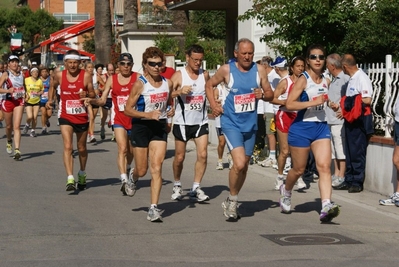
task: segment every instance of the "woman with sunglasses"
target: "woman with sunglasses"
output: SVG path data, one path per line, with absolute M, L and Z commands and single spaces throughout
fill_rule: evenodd
M 148 212 L 147 219 L 152 222 L 158 221 L 162 221 L 162 211 L 157 206 L 162 185 L 162 165 L 165 157 L 167 146 L 167 118 L 174 115 L 174 109 L 172 108 L 168 111 L 167 105 L 171 103 L 172 82 L 161 76 L 161 70 L 164 54 L 159 48 L 153 47 L 148 47 L 143 54 L 142 63 L 144 67 L 144 73 L 135 83 L 131 91 L 125 107 L 125 114 L 132 117 L 132 126 L 131 141 L 135 157 L 135 167 L 133 170 L 133 181 L 130 182 L 128 189 L 135 193 L 137 180 L 146 174 L 149 166 L 152 178 L 151 183 L 151 205 Z
M 291 209 L 291 193 L 295 183 L 305 170 L 307 159 L 311 149 L 315 158 L 317 169 L 319 173 L 319 187 L 322 206 L 319 218 L 321 222 L 329 222 L 334 218 L 338 216 L 340 211 L 338 205 L 331 202 L 332 187 L 331 184 L 331 152 L 330 133 L 326 118 L 325 109 L 327 108 L 328 98 L 327 93 L 330 81 L 324 77 L 323 73 L 325 65 L 326 52 L 323 46 L 315 44 L 310 46 L 307 51 L 306 58 L 307 67 L 305 72 L 298 78 L 289 94 L 286 103 L 287 110 L 298 111 L 297 116 L 290 127 L 288 135 L 288 142 L 291 153 L 293 163 L 293 167 L 288 173 L 285 185 L 281 185 L 280 190 L 280 206 L 283 213 L 289 213 Z

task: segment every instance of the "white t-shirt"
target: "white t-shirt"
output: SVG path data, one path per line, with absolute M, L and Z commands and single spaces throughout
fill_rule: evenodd
M 280 80 L 280 76 L 276 73 L 274 69 L 268 74 L 268 80 L 271 86 L 271 90 L 272 89 L 274 93 L 274 91 L 278 84 Z M 264 106 L 264 113 L 276 113 L 278 110 L 279 109 L 279 105 L 274 105 L 268 102 L 264 102 L 263 100 Z

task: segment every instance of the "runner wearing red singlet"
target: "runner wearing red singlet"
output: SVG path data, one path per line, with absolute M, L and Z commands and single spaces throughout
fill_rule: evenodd
M 120 69 L 120 74 L 115 74 L 109 77 L 105 85 L 101 98 L 97 99 L 85 99 L 86 103 L 100 106 L 104 106 L 107 102 L 108 95 L 111 90 L 112 102 L 112 122 L 118 148 L 117 164 L 120 174 L 122 184 L 121 189 L 122 193 L 126 196 L 125 187 L 128 180 L 128 175 L 131 176 L 130 170 L 133 159 L 133 148 L 129 142 L 129 138 L 132 126 L 131 118 L 125 115 L 124 112 L 125 106 L 131 90 L 138 76 L 136 72 L 132 72 L 133 62 L 133 57 L 128 53 L 122 53 L 119 58 L 118 65 Z
M 76 132 L 77 141 L 77 145 L 79 156 L 80 170 L 78 174 L 78 188 L 82 190 L 86 188 L 86 174 L 85 169 L 88 155 L 87 154 L 86 141 L 89 124 L 88 119 L 88 113 L 85 105 L 81 98 L 87 97 L 94 98 L 95 94 L 93 88 L 92 75 L 78 68 L 81 62 L 79 53 L 75 50 L 69 50 L 64 57 L 64 61 L 66 70 L 55 74 L 49 92 L 49 99 L 45 107 L 50 108 L 53 103 L 53 97 L 55 93 L 55 89 L 60 84 L 60 98 L 58 115 L 61 132 L 63 139 L 64 149 L 63 158 L 66 171 L 68 175 L 66 189 L 68 191 L 76 190 L 75 181 L 73 174 L 73 133 Z
M 272 103 L 280 106 L 276 116 L 276 125 L 280 151 L 277 162 L 278 162 L 278 174 L 275 181 L 275 190 L 279 190 L 281 185 L 283 184 L 286 177 L 284 170 L 287 171 L 291 168 L 291 160 L 289 157 L 290 153 L 288 143 L 288 134 L 289 128 L 297 114 L 296 111 L 288 111 L 285 106 L 289 93 L 300 74 L 304 71 L 305 65 L 305 58 L 298 56 L 291 60 L 291 63 L 287 69 L 283 68 L 276 68 L 276 72 L 282 77 L 274 92 L 274 98 Z M 297 185 L 299 189 L 304 189 L 308 186 L 303 181 L 302 177 L 299 177 Z
M 24 75 L 18 70 L 19 64 L 19 58 L 12 54 L 8 59 L 8 71 L 4 71 L 0 79 L 0 95 L 2 95 L 1 108 L 3 112 L 6 125 L 7 146 L 6 150 L 8 154 L 13 154 L 12 139 L 12 132 L 14 132 L 14 159 L 18 161 L 21 157 L 20 147 L 21 133 L 20 126 L 23 114 L 24 106 L 25 89 L 24 86 Z

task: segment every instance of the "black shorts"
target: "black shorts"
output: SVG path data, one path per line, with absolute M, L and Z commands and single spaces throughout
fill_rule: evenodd
M 176 139 L 181 141 L 186 142 L 193 138 L 197 138 L 203 135 L 208 135 L 209 133 L 209 129 L 208 124 L 205 124 L 201 126 L 199 125 L 178 125 L 174 124 L 173 127 L 173 134 Z
M 44 102 L 40 102 L 40 109 L 42 107 L 46 107 L 47 102 L 42 103 Z
M 74 124 L 67 120 L 63 118 L 58 118 L 59 124 L 60 125 L 68 125 L 72 127 L 74 132 L 77 133 L 81 133 L 83 132 L 88 131 L 89 123 L 89 122 L 82 124 Z
M 132 126 L 130 138 L 132 146 L 135 147 L 144 147 L 142 148 L 148 147 L 151 141 L 163 141 L 167 142 L 167 135 L 166 128 L 167 120 L 154 121 L 156 120 L 140 120 L 142 121 L 135 122 Z
M 25 106 L 39 106 L 40 104 L 40 102 L 33 104 L 32 104 L 25 102 Z
M 107 98 L 105 105 L 102 106 L 102 108 L 109 110 L 112 108 L 112 98 Z

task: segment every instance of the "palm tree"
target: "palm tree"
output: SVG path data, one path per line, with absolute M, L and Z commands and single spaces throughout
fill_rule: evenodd
M 110 60 L 112 41 L 112 32 L 111 15 L 110 0 L 95 0 L 95 26 L 96 32 L 94 36 L 95 42 L 95 47 L 96 61 L 103 64 L 107 64 Z
M 123 30 L 137 30 L 138 28 L 138 1 L 141 1 L 139 0 L 124 0 L 124 19 Z

